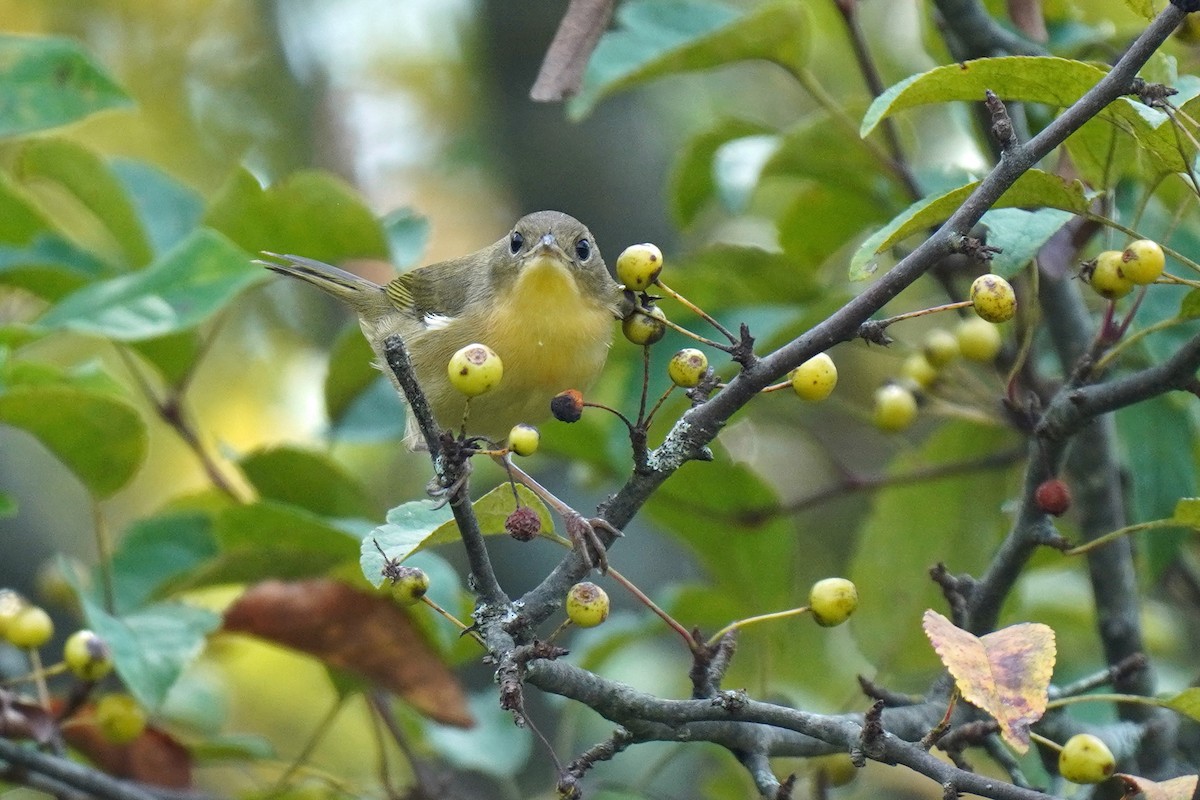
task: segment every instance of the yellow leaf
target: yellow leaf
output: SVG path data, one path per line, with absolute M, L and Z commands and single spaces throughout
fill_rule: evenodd
M 994 717 L 1000 725 L 1001 737 L 1019 753 L 1027 752 L 1030 742 L 1029 727 L 1045 713 L 1049 683 L 1056 657 L 1055 635 L 1052 629 L 1040 623 L 1021 623 L 978 637 L 954 625 L 945 617 L 932 610 L 926 610 L 922 626 L 940 658 L 953 677 L 963 698 Z

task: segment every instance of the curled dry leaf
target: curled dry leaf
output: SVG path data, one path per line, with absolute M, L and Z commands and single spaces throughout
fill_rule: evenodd
M 1128 796 L 1140 793 L 1144 795 L 1145 800 L 1192 800 L 1195 794 L 1200 776 L 1194 775 L 1181 776 L 1162 782 L 1155 782 L 1138 776 L 1120 773 L 1115 776 L 1123 782 Z
M 1038 623 L 1021 623 L 978 637 L 956 626 L 945 617 L 932 610 L 926 610 L 922 626 L 940 658 L 953 677 L 963 698 L 993 716 L 1000 725 L 1001 736 L 1019 753 L 1027 752 L 1030 742 L 1029 727 L 1045 714 L 1050 680 L 1056 658 L 1055 632 L 1046 625 Z
M 225 613 L 224 630 L 249 634 L 313 655 L 327 664 L 355 674 L 398 695 L 423 715 L 445 724 L 467 727 L 473 724 L 464 693 L 458 681 L 418 631 L 407 614 L 384 596 L 365 593 L 338 581 L 321 578 L 294 582 L 266 581 L 250 587 Z
M 166 732 L 150 726 L 136 739 L 128 743 L 118 744 L 108 741 L 97 726 L 86 720 L 89 714 L 85 713 L 77 723 L 63 727 L 63 735 L 69 745 L 83 754 L 100 769 L 113 776 L 132 780 L 150 785 L 178 789 L 189 789 L 192 784 L 192 759 L 186 748 Z

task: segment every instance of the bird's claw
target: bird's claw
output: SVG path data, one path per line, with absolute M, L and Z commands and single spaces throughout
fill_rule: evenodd
M 575 548 L 583 557 L 589 566 L 597 569 L 603 574 L 608 572 L 608 562 L 605 544 L 597 531 L 603 531 L 615 537 L 624 536 L 621 531 L 602 518 L 586 518 L 576 512 L 565 516 L 564 520 L 566 530 Z

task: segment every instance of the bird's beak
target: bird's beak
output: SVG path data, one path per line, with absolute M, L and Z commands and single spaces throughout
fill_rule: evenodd
M 565 264 L 570 264 L 570 259 L 562 248 L 558 243 L 555 237 L 552 233 L 546 232 L 538 241 L 530 251 L 530 259 L 551 258 Z

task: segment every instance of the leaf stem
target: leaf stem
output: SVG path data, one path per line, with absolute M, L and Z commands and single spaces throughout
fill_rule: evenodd
M 727 625 L 711 636 L 707 642 L 708 647 L 712 647 L 729 633 L 757 623 L 782 619 L 800 615 L 810 611 L 810 606 L 802 606 L 783 611 L 769 613 L 750 617 L 735 621 Z
M 1088 694 L 1057 698 L 1047 703 L 1047 710 L 1078 703 L 1091 702 L 1124 703 L 1143 705 L 1158 707 L 1163 707 L 1163 703 L 1156 698 L 1138 695 L 1118 693 L 1106 693 L 1104 694 Z
M 1088 553 L 1123 536 L 1139 532 L 1174 527 L 1189 527 L 1171 518 L 1163 519 L 1129 525 L 1115 530 L 1074 548 L 1064 551 L 1064 555 L 1073 556 Z

